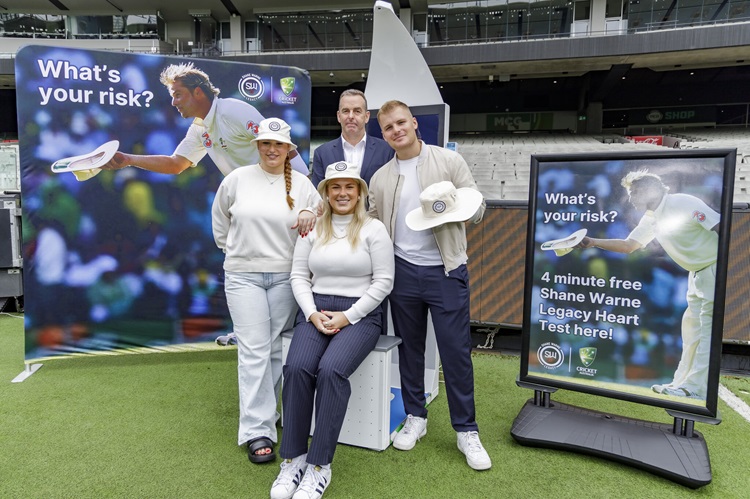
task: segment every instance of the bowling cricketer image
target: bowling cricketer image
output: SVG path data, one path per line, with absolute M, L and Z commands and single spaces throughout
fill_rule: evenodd
M 308 174 L 311 85 L 308 73 L 300 68 L 145 54 L 27 45 L 15 57 L 23 218 L 24 287 L 26 298 L 26 359 L 34 359 L 137 348 L 169 348 L 173 345 L 210 342 L 232 330 L 223 289 L 223 253 L 216 248 L 211 229 L 211 207 L 218 188 L 226 173 L 260 161 L 255 139 L 261 120 L 274 116 L 289 124 L 298 155 L 289 159 L 291 168 Z
M 696 151 L 662 151 L 533 155 L 529 205 L 524 304 L 524 340 L 520 381 L 580 391 L 704 415 L 715 414 L 721 354 L 736 154 L 734 149 Z
M 628 254 L 644 249 L 651 241 L 656 240 L 673 261 L 689 273 L 686 299 L 687 307 L 682 318 L 681 328 L 682 350 L 681 357 L 673 378 L 669 383 L 652 385 L 651 389 L 656 393 L 689 398 L 705 399 L 710 353 L 711 341 L 720 214 L 700 199 L 689 194 L 677 193 L 672 194 L 659 175 L 642 169 L 628 173 L 622 178 L 621 185 L 627 191 L 631 205 L 643 214 L 638 224 L 625 239 L 605 239 L 585 236 L 578 244 L 578 248 L 598 248 L 602 250 Z
M 158 173 L 177 174 L 197 164 L 207 153 L 224 175 L 239 167 L 258 162 L 257 144 L 253 141 L 257 134 L 258 124 L 265 118 L 253 105 L 234 98 L 219 98 L 220 89 L 212 83 L 207 73 L 196 67 L 192 62 L 168 65 L 160 74 L 160 81 L 168 90 L 172 105 L 183 118 L 193 118 L 192 124 L 172 155 L 140 155 L 118 152 L 101 168 L 115 170 L 131 165 Z M 290 160 L 294 169 L 305 175 L 309 174 L 309 168 L 298 154 L 292 153 Z

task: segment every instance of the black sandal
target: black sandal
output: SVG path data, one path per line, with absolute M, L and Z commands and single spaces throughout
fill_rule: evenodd
M 254 463 L 261 463 L 273 461 L 276 457 L 273 447 L 273 443 L 268 437 L 261 437 L 248 442 L 247 443 L 247 451 L 249 460 Z M 272 452 L 265 454 L 257 454 L 257 452 L 262 449 L 270 449 Z

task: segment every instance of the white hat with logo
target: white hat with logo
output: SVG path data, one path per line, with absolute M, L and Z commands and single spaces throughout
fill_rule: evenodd
M 345 162 L 341 161 L 341 162 L 332 163 L 326 167 L 325 178 L 318 184 L 318 191 L 323 198 L 325 198 L 327 185 L 329 181 L 339 179 L 353 179 L 358 181 L 360 186 L 360 195 L 366 198 L 368 195 L 368 187 L 366 183 L 360 176 L 360 167 L 358 164 Z
M 52 172 L 57 173 L 71 172 L 76 176 L 77 180 L 82 181 L 93 177 L 101 171 L 100 167 L 110 161 L 117 151 L 119 147 L 119 141 L 114 140 L 105 143 L 93 151 L 82 155 L 64 158 L 54 162 L 51 166 Z
M 258 128 L 258 133 L 255 139 L 251 141 L 252 143 L 269 140 L 285 143 L 290 145 L 290 151 L 296 150 L 297 146 L 291 141 L 291 127 L 283 120 L 279 118 L 266 118 L 259 123 Z
M 421 207 L 411 211 L 406 216 L 405 222 L 409 228 L 416 231 L 429 229 L 448 222 L 461 222 L 469 220 L 477 211 L 483 202 L 483 195 L 474 188 L 456 188 L 451 181 L 442 181 L 431 185 L 424 189 L 419 198 Z
M 541 250 L 553 250 L 557 256 L 563 256 L 571 252 L 575 246 L 579 244 L 587 234 L 587 229 L 584 228 L 579 230 L 564 238 L 547 241 L 541 244 Z

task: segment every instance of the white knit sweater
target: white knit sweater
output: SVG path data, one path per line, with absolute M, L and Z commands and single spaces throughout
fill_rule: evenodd
M 295 208 L 290 210 L 287 204 L 284 178 L 273 181 L 273 177 L 265 175 L 258 164 L 236 169 L 226 176 L 218 189 L 212 208 L 212 225 L 215 242 L 225 253 L 224 270 L 239 272 L 289 272 L 298 232 L 290 228 L 296 223 L 299 212 L 307 208 L 315 209 L 320 201 L 320 196 L 308 178 L 293 170 L 291 194 L 295 201 Z
M 371 219 L 362 227 L 358 247 L 353 251 L 346 235 L 346 227 L 352 219 L 351 215 L 343 216 L 333 215 L 334 231 L 337 237 L 324 246 L 315 243 L 317 239 L 316 231 L 304 238 L 298 240 L 295 249 L 291 277 L 292 288 L 297 301 L 307 320 L 317 310 L 313 297 L 313 292 L 320 294 L 360 298 L 347 310 L 343 311 L 350 323 L 354 324 L 373 310 L 387 297 L 393 287 L 394 273 L 394 261 L 393 246 L 384 225 L 379 220 Z

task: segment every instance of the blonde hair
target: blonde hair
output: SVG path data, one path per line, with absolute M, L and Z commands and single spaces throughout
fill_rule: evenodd
M 220 89 L 214 86 L 205 72 L 195 67 L 193 63 L 189 62 L 190 63 L 173 64 L 166 67 L 160 75 L 160 81 L 163 85 L 168 87 L 178 81 L 192 92 L 195 88 L 201 88 L 205 95 L 211 100 L 220 93 Z
M 662 181 L 660 176 L 649 172 L 648 169 L 639 169 L 641 170 L 632 171 L 622 178 L 621 184 L 629 194 L 634 183 L 641 183 L 659 188 L 664 192 L 668 191 L 669 189 Z
M 371 218 L 367 213 L 363 196 L 362 190 L 358 181 L 359 193 L 357 202 L 354 209 L 352 221 L 347 225 L 347 238 L 353 250 L 357 249 L 360 239 L 360 233 L 362 228 L 368 223 Z M 322 214 L 315 227 L 317 236 L 316 245 L 323 246 L 330 243 L 334 236 L 334 232 L 332 220 L 333 212 L 330 203 L 325 201 Z M 326 184 L 326 192 L 328 187 Z
M 378 120 L 382 113 L 383 114 L 391 112 L 398 108 L 403 108 L 408 112 L 409 116 L 413 116 L 410 109 L 406 104 L 401 101 L 397 100 L 389 100 L 382 105 L 379 110 L 377 116 Z
M 288 153 L 287 155 L 284 167 L 284 174 L 286 193 L 286 201 L 291 211 L 294 207 L 296 201 L 291 197 L 290 193 L 292 185 L 292 168 Z

